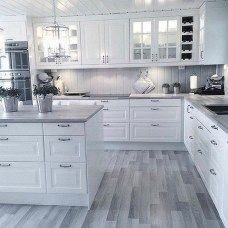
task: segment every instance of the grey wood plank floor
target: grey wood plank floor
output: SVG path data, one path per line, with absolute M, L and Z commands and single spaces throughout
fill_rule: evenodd
M 100 186 L 92 206 L 89 211 L 82 207 L 44 206 L 18 205 L 0 205 L 0 228 L 6 228 L 83 228 L 186 228 L 217 228 L 224 227 L 215 208 L 211 199 L 208 194 L 198 173 L 190 160 L 187 152 L 163 151 L 110 151 L 111 159 Z

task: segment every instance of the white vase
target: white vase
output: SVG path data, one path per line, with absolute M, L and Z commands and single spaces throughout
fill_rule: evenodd
M 53 95 L 51 94 L 47 94 L 49 95 L 43 96 L 44 95 L 37 96 L 36 101 L 37 99 L 38 110 L 41 114 L 42 113 L 52 112 L 53 99 Z
M 169 94 L 169 88 L 167 87 L 162 87 L 163 93 L 165 94 Z
M 16 97 L 11 97 L 7 96 L 9 97 L 5 97 L 2 99 L 3 107 L 4 112 L 8 113 L 9 112 L 17 112 L 18 110 L 18 98 Z
M 180 92 L 180 87 L 173 87 L 174 91 L 174 94 L 179 94 Z

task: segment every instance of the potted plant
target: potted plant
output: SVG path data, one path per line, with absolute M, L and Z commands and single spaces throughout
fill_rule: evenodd
M 3 108 L 5 112 L 17 112 L 18 110 L 18 104 L 19 98 L 21 94 L 20 90 L 13 88 L 8 88 L 6 89 L 2 87 L 0 87 L 0 97 L 2 98 Z
M 35 85 L 33 91 L 34 96 L 36 96 L 37 103 L 38 107 L 38 111 L 41 113 L 52 112 L 53 95 L 57 95 L 59 92 L 59 91 L 56 87 L 51 85 L 47 85 L 39 86 Z
M 165 83 L 162 85 L 162 89 L 164 94 L 168 94 L 169 92 L 170 85 L 167 83 Z
M 181 85 L 179 82 L 174 82 L 176 83 L 173 83 L 174 94 L 179 94 L 180 93 L 180 89 Z

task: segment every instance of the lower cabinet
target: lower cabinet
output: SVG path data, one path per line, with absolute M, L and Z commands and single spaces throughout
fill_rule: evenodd
M 104 141 L 129 141 L 129 123 L 103 123 L 104 139 Z
M 181 128 L 180 124 L 174 123 L 130 123 L 130 130 L 131 134 L 130 137 L 131 141 L 152 142 L 180 142 L 181 140 Z
M 45 179 L 45 174 L 44 163 L 42 162 L 0 162 L 0 192 L 20 192 L 41 193 L 46 192 Z
M 50 193 L 87 193 L 86 172 L 86 163 L 60 163 L 46 162 L 46 168 L 47 188 L 47 192 Z

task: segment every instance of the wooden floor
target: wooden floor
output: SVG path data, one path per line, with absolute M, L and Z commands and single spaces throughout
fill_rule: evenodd
M 222 223 L 212 202 L 195 168 L 190 161 L 187 152 L 159 151 L 118 151 L 110 153 L 112 158 L 108 168 L 104 176 L 94 202 L 90 211 L 80 207 L 40 206 L 0 205 L 0 228 L 33 228 L 37 227 L 42 228 L 76 228 L 80 227 L 87 228 L 147 228 L 151 227 L 158 228 L 190 228 L 199 227 L 212 228 L 223 227 Z

